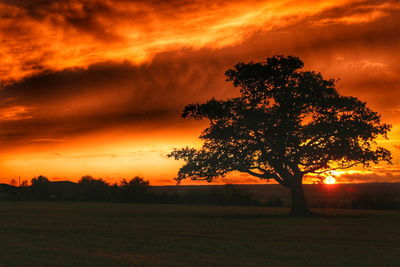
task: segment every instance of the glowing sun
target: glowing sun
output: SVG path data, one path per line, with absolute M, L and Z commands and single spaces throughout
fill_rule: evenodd
M 335 184 L 336 183 L 336 179 L 334 177 L 330 176 L 328 177 L 324 180 L 325 185 L 326 184 Z

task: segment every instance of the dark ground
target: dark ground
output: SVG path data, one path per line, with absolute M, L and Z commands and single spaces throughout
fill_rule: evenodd
M 382 202 L 383 206 L 388 203 L 400 205 L 400 183 L 366 183 L 362 184 L 335 184 L 331 185 L 325 184 L 304 184 L 304 190 L 310 207 L 352 208 L 352 202 L 360 197 L 371 197 L 375 201 Z M 255 199 L 263 203 L 267 202 L 270 198 L 280 198 L 288 207 L 290 204 L 290 194 L 289 190 L 282 186 L 277 184 L 269 184 L 243 185 L 237 184 L 232 186 L 244 192 L 250 193 Z M 195 185 L 185 186 L 179 185 L 177 186 L 154 186 L 151 190 L 158 193 L 169 193 L 184 194 L 193 190 L 203 191 L 215 189 L 222 189 L 225 185 Z
M 212 206 L 167 205 L 64 202 L 0 202 L 0 236 L 1 240 L 0 253 L 0 266 L 400 266 L 400 211 L 340 210 L 323 209 L 316 211 L 330 215 L 327 217 L 291 218 L 284 216 L 289 212 L 286 208 Z

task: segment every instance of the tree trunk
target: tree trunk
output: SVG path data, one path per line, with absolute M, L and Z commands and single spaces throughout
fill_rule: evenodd
M 302 217 L 303 216 L 309 216 L 313 213 L 309 211 L 307 206 L 307 202 L 305 196 L 302 183 L 302 177 L 299 177 L 292 183 L 290 187 L 291 193 L 291 200 L 292 202 L 291 207 L 290 216 Z

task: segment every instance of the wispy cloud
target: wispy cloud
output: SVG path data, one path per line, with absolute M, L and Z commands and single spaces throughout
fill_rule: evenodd
M 213 3 L 209 1 L 132 1 L 98 0 L 31 1 L 8 1 L 0 3 L 0 55 L 2 59 L 0 70 L 0 79 L 4 82 L 16 80 L 48 70 L 62 70 L 66 68 L 86 67 L 94 63 L 105 61 L 129 61 L 137 64 L 147 62 L 159 53 L 185 48 L 197 49 L 207 47 L 214 49 L 234 45 L 241 42 L 256 32 L 267 32 L 271 30 L 288 26 L 303 20 L 310 20 L 317 24 L 348 23 L 363 23 L 375 20 L 387 15 L 389 10 L 399 6 L 391 1 L 363 1 L 339 0 L 335 1 L 319 0 L 312 1 L 300 0 L 272 1 L 257 1 L 253 0 L 241 1 L 223 0 Z M 357 3 L 356 13 L 345 12 L 346 7 L 353 5 Z
M 28 106 L 17 105 L 8 107 L 2 108 L 0 108 L 0 122 L 5 121 L 17 121 L 21 120 L 32 119 L 33 117 L 32 113 L 35 109 L 34 107 Z

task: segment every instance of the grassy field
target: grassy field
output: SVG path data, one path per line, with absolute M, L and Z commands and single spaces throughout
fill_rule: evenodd
M 362 184 L 335 184 L 331 185 L 307 184 L 303 185 L 309 205 L 312 207 L 351 207 L 351 202 L 359 196 L 364 194 L 368 194 L 377 199 L 385 200 L 385 199 L 395 203 L 400 203 L 400 183 L 366 183 Z M 267 184 L 245 185 L 235 184 L 234 188 L 251 194 L 255 200 L 261 201 L 263 203 L 267 201 L 270 197 L 276 197 L 282 200 L 286 205 L 290 205 L 290 191 L 286 188 L 278 184 Z M 215 189 L 223 189 L 225 185 L 188 185 L 186 186 L 180 185 L 174 186 L 155 186 L 151 188 L 152 191 L 158 193 L 171 193 L 182 194 L 187 193 L 193 190 L 204 191 Z
M 284 217 L 288 210 L 284 208 L 166 205 L 96 203 L 0 202 L 0 266 L 176 266 L 363 266 L 400 266 L 400 211 L 337 210 L 316 210 L 321 213 L 329 214 L 329 217 L 295 218 Z

